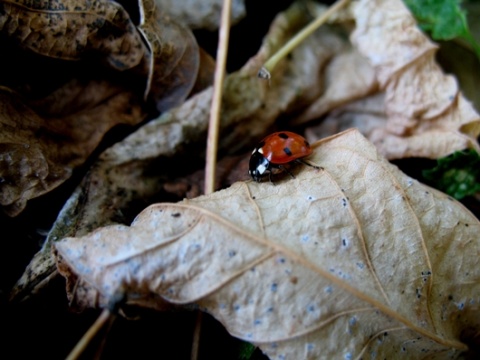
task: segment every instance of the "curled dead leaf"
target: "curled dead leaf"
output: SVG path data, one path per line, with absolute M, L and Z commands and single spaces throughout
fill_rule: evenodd
M 199 48 L 191 30 L 183 26 L 161 13 L 154 0 L 142 0 L 141 4 L 143 8 L 142 14 L 144 14 L 137 29 L 141 33 L 148 48 L 146 55 L 145 62 L 147 69 L 147 83 L 145 94 L 153 98 L 159 112 L 163 112 L 183 103 L 194 86 L 199 69 L 200 59 Z
M 0 87 L 0 168 L 0 203 L 4 212 L 11 216 L 16 216 L 24 209 L 28 200 L 39 196 L 53 189 L 70 177 L 73 169 L 83 163 L 98 145 L 105 133 L 117 124 L 135 124 L 141 121 L 145 115 L 140 104 L 133 94 L 105 83 L 91 81 L 92 90 L 87 86 L 78 92 L 71 90 L 71 94 L 89 92 L 88 99 L 96 98 L 96 102 L 87 107 L 76 108 L 76 97 L 70 98 L 70 103 L 63 102 L 56 108 L 52 108 L 53 116 L 40 116 L 27 105 L 22 97 L 6 88 Z M 56 98 L 56 94 L 52 94 L 51 100 Z M 62 88 L 58 91 L 65 94 Z M 105 90 L 102 94 L 99 89 Z
M 338 57 L 330 65 L 333 75 L 327 83 L 325 92 L 296 119 L 292 123 L 300 123 L 324 116 L 328 111 L 336 110 L 327 116 L 341 129 L 355 125 L 372 141 L 386 158 L 394 159 L 413 157 L 439 158 L 466 148 L 480 149 L 477 138 L 480 134 L 480 116 L 462 93 L 455 78 L 445 74 L 435 60 L 437 47 L 418 27 L 412 15 L 401 0 L 362 0 L 353 2 L 345 13 L 350 15 L 355 24 L 350 36 L 355 52 L 349 56 Z M 381 114 L 377 112 L 351 111 L 360 102 L 369 101 L 367 96 L 373 96 L 377 100 L 382 100 Z M 338 20 L 343 24 L 349 24 L 343 15 Z M 344 76 L 353 70 L 357 74 L 350 76 Z M 329 126 L 321 125 L 324 129 Z
M 46 1 L 21 1 L 1 0 L 0 5 L 0 32 L 18 41 L 25 48 L 36 53 L 55 58 L 67 60 L 77 60 L 93 52 L 100 54 L 105 57 L 107 63 L 115 69 L 123 70 L 131 68 L 139 64 L 143 57 L 146 50 L 142 40 L 128 14 L 117 1 L 98 0 L 86 2 L 79 0 L 64 0 L 56 2 Z
M 352 4 L 356 27 L 351 36 L 352 42 L 374 67 L 379 82 L 385 93 L 385 110 L 387 121 L 385 127 L 375 130 L 370 137 L 384 155 L 390 159 L 415 156 L 419 157 L 436 158 L 443 157 L 455 151 L 470 148 L 480 149 L 477 138 L 480 134 L 480 117 L 469 102 L 464 97 L 459 88 L 456 80 L 451 75 L 445 75 L 435 60 L 436 46 L 418 28 L 412 16 L 402 1 L 398 0 L 380 1 L 364 0 Z
M 374 146 L 354 129 L 319 142 L 310 160 L 325 169 L 296 168 L 296 179 L 286 178 L 275 185 L 268 183 L 240 182 L 225 190 L 177 204 L 157 204 L 145 209 L 129 227 L 118 225 L 102 228 L 82 237 L 64 239 L 54 245 L 59 270 L 67 277 L 69 296 L 85 306 L 99 306 L 123 292 L 129 302 L 151 298 L 152 293 L 170 302 L 184 304 L 194 303 L 217 318 L 232 335 L 258 345 L 271 358 L 357 358 L 373 353 L 382 358 L 398 357 L 419 358 L 426 355 L 437 358 L 457 357 L 468 348 L 462 341 L 463 332 L 473 329 L 477 331 L 480 317 L 480 271 L 478 265 L 480 222 L 458 202 L 410 178 L 379 156 Z

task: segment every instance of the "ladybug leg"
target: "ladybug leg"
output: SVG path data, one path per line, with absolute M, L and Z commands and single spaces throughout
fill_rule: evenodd
M 275 185 L 275 184 L 272 179 L 272 172 L 269 172 L 269 180 L 271 184 Z
M 313 164 L 313 163 L 308 160 L 300 159 L 296 159 L 295 162 L 303 164 L 314 168 L 318 170 L 324 170 L 324 168 Z
M 290 172 L 288 168 L 282 165 L 278 165 L 278 168 L 282 170 L 283 171 L 284 171 L 290 175 L 292 179 L 295 179 L 295 176 Z

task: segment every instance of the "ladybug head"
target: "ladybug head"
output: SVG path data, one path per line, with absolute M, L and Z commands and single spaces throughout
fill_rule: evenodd
M 253 180 L 259 182 L 264 177 L 270 174 L 270 161 L 266 158 L 256 149 L 252 154 L 249 163 L 249 173 Z

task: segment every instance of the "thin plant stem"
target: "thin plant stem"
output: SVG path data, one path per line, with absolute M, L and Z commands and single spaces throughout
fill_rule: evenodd
M 107 322 L 111 318 L 112 314 L 109 309 L 104 309 L 94 323 L 83 336 L 66 358 L 66 360 L 74 360 L 78 359 L 88 346 L 88 345 L 96 335 L 102 328 Z
M 201 328 L 203 316 L 202 312 L 198 310 L 196 316 L 193 335 L 192 344 L 191 356 L 191 360 L 196 360 L 198 359 L 200 340 Z
M 225 73 L 230 28 L 231 6 L 231 0 L 224 0 L 223 3 L 219 33 L 219 40 L 217 52 L 212 101 L 210 111 L 209 125 L 207 141 L 207 149 L 205 173 L 205 182 L 204 193 L 209 194 L 215 192 L 215 172 L 217 159 L 218 137 L 220 122 L 221 103 Z M 202 312 L 197 310 L 197 314 L 192 343 L 191 360 L 197 360 L 198 356 L 202 321 Z
M 207 149 L 204 194 L 211 194 L 215 189 L 215 169 L 217 157 L 218 139 L 221 104 L 224 80 L 227 55 L 230 26 L 231 0 L 224 0 L 223 4 L 219 34 L 219 42 L 217 50 L 216 66 L 215 70 L 213 94 L 210 111 L 209 126 L 207 142 Z
M 339 0 L 331 6 L 321 15 L 304 28 L 299 32 L 283 46 L 273 55 L 269 58 L 260 71 L 264 73 L 259 75 L 258 77 L 269 78 L 270 74 L 281 59 L 285 57 L 302 42 L 308 37 L 316 30 L 327 21 L 329 17 L 333 14 L 338 11 L 347 4 L 348 4 L 350 0 Z

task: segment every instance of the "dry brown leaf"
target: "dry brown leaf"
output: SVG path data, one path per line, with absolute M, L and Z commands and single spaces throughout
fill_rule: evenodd
M 136 5 L 142 9 L 137 9 L 131 4 L 134 19 L 140 13 L 139 24 L 134 24 L 126 10 L 116 1 L 97 0 L 89 4 L 76 0 L 63 0 L 54 4 L 46 1 L 33 3 L 14 2 L 9 0 L 1 0 L 4 10 L 0 17 L 0 32 L 3 32 L 22 47 L 38 54 L 63 60 L 77 60 L 91 58 L 93 53 L 100 54 L 112 68 L 122 70 L 135 68 L 134 73 L 145 79 L 145 97 L 150 94 L 160 111 L 164 111 L 183 102 L 194 86 L 199 66 L 198 46 L 191 31 L 165 16 L 160 16 L 153 0 L 142 0 Z
M 154 100 L 158 111 L 162 112 L 182 104 L 189 94 L 193 87 L 199 70 L 200 58 L 198 46 L 195 38 L 190 30 L 169 18 L 160 12 L 154 0 L 140 0 L 143 9 L 141 22 L 137 28 L 144 38 L 149 50 L 146 54 L 148 81 L 146 91 Z
M 468 331 L 478 331 L 480 312 L 479 221 L 459 203 L 444 194 L 423 185 L 405 175 L 378 155 L 374 146 L 354 129 L 317 143 L 311 161 L 324 167 L 322 171 L 308 167 L 296 168 L 296 179 L 285 178 L 276 184 L 248 182 L 236 183 L 231 188 L 181 203 L 153 205 L 142 212 L 130 226 L 117 225 L 103 228 L 83 237 L 64 239 L 54 245 L 59 262 L 59 269 L 67 278 L 71 297 L 85 305 L 96 306 L 124 293 L 128 302 L 151 301 L 152 293 L 172 303 L 183 304 L 194 303 L 217 318 L 232 335 L 258 345 L 271 358 L 337 359 L 371 357 L 384 358 L 456 358 L 468 348 L 461 337 Z
M 98 145 L 105 133 L 116 124 L 138 124 L 145 116 L 137 99 L 130 93 L 106 83 L 93 81 L 81 90 L 89 93 L 87 98 L 92 100 L 92 94 L 96 94 L 96 101 L 80 109 L 76 107 L 75 98 L 70 98 L 71 103 L 53 109 L 54 117 L 40 116 L 27 105 L 22 97 L 6 88 L 0 87 L 0 177 L 2 181 L 0 185 L 0 203 L 4 212 L 11 216 L 16 216 L 23 210 L 28 200 L 39 196 L 51 190 L 69 178 L 74 168 L 83 163 Z M 89 92 L 90 86 L 96 90 Z M 58 97 L 52 94 L 52 100 Z M 65 112 L 69 104 L 69 113 Z M 98 91 L 104 89 L 103 94 Z M 65 94 L 62 88 L 61 93 Z
M 109 65 L 116 69 L 123 70 L 131 68 L 139 64 L 143 57 L 146 50 L 141 38 L 128 14 L 118 2 L 105 0 L 98 0 L 86 2 L 81 0 L 63 0 L 54 2 L 45 0 L 37 1 L 23 1 L 1 0 L 0 5 L 2 9 L 0 13 L 0 32 L 19 42 L 21 46 L 36 53 L 55 58 L 67 60 L 77 60 L 84 57 L 93 51 L 103 55 Z

